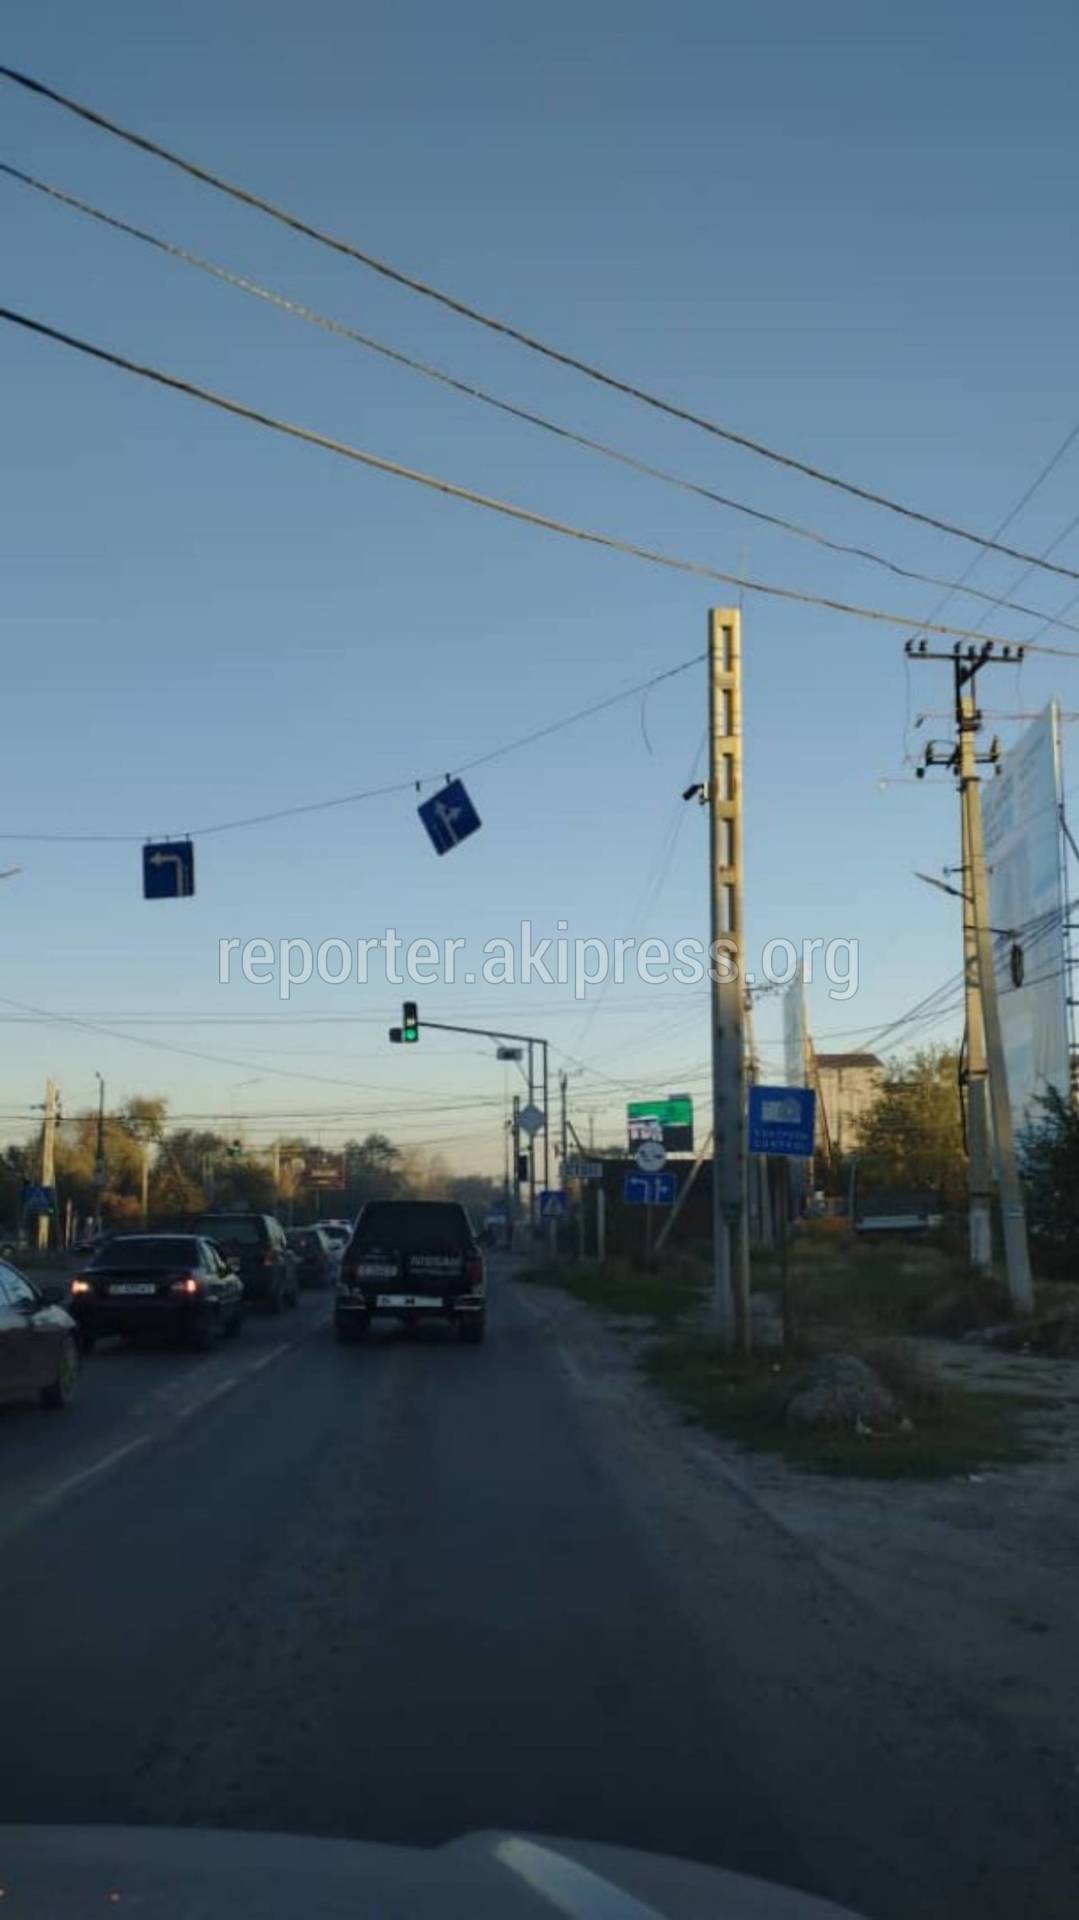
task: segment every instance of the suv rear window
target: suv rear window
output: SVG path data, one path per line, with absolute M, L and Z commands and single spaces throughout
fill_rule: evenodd
M 179 1266 L 196 1266 L 200 1264 L 200 1249 L 196 1239 L 151 1236 L 145 1237 L 114 1237 L 106 1247 L 96 1254 L 91 1264 L 119 1268 L 141 1268 L 164 1269 Z
M 474 1239 L 468 1217 L 463 1208 L 456 1202 L 373 1202 L 365 1207 L 349 1245 L 352 1251 L 368 1248 L 391 1248 L 407 1253 L 460 1252 L 471 1247 Z
M 197 1223 L 197 1229 L 200 1234 L 223 1244 L 263 1245 L 267 1237 L 264 1223 L 260 1217 L 251 1215 L 203 1215 Z

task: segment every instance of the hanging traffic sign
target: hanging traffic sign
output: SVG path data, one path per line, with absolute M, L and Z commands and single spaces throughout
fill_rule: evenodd
M 564 1171 L 567 1178 L 585 1182 L 599 1182 L 603 1176 L 603 1166 L 601 1161 L 568 1158 L 565 1163 Z
M 143 848 L 143 890 L 145 899 L 180 898 L 194 895 L 194 852 L 192 840 L 188 839 L 157 843 L 147 842 Z
M 562 1190 L 542 1190 L 539 1196 L 539 1215 L 542 1220 L 559 1220 L 565 1217 L 566 1211 L 566 1196 Z
M 531 1104 L 524 1107 L 518 1115 L 518 1124 L 520 1129 L 526 1136 L 531 1137 L 543 1129 L 545 1118 L 544 1112 L 535 1105 Z
M 637 1149 L 635 1156 L 636 1164 L 644 1174 L 657 1174 L 665 1167 L 666 1153 L 662 1140 L 648 1139 L 643 1141 Z
M 480 828 L 481 820 L 461 780 L 453 780 L 430 799 L 421 804 L 418 809 L 419 816 L 438 854 L 442 856 Z

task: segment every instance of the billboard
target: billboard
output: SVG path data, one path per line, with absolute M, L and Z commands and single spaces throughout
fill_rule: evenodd
M 803 1087 L 807 1082 L 806 1022 L 804 981 L 799 961 L 798 972 L 785 991 L 783 998 L 783 1025 L 784 1071 L 787 1085 Z
M 996 777 L 982 782 L 982 803 L 988 883 L 990 925 L 996 930 L 993 945 L 1010 1102 L 1017 1130 L 1041 1117 L 1036 1099 L 1053 1085 L 1067 1098 L 1070 1081 L 1066 914 L 1061 818 L 1062 792 L 1059 711 L 1054 700 L 1001 759 Z M 1021 948 L 1020 967 L 1015 970 L 1013 947 Z
M 693 1104 L 690 1094 L 677 1094 L 649 1101 L 645 1100 L 629 1103 L 627 1107 L 627 1123 L 629 1146 L 632 1151 L 648 1140 L 660 1141 L 668 1152 L 691 1152 L 693 1148 Z

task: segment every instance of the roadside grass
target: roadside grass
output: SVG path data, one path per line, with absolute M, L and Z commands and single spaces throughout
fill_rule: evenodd
M 1043 1457 L 1047 1448 L 1028 1432 L 1024 1414 L 1060 1404 L 1052 1394 L 975 1391 L 940 1379 L 917 1352 L 898 1352 L 906 1343 L 886 1343 L 891 1351 L 861 1349 L 909 1408 L 913 1423 L 909 1430 L 871 1436 L 848 1431 L 806 1432 L 785 1426 L 785 1408 L 796 1380 L 804 1370 L 804 1362 L 734 1357 L 710 1337 L 678 1332 L 652 1343 L 641 1361 L 646 1376 L 672 1399 L 689 1421 L 751 1450 L 775 1453 L 794 1466 L 819 1473 L 878 1479 L 923 1479 L 970 1473 L 989 1466 L 1029 1462 Z
M 978 1275 L 936 1246 L 873 1245 L 795 1234 L 789 1252 L 789 1282 L 798 1320 L 804 1324 L 838 1326 L 868 1333 L 931 1332 L 946 1335 L 1007 1320 L 1011 1313 L 1004 1283 Z M 772 1252 L 754 1257 L 753 1276 L 755 1291 L 776 1293 L 781 1285 L 777 1256 Z
M 751 1356 L 731 1355 L 702 1323 L 711 1281 L 707 1263 L 695 1255 L 678 1256 L 655 1271 L 620 1257 L 597 1262 L 538 1264 L 518 1272 L 525 1282 L 559 1287 L 608 1318 L 632 1320 L 653 1336 L 639 1362 L 647 1378 L 670 1398 L 688 1420 L 747 1449 L 770 1452 L 807 1471 L 874 1479 L 929 1479 L 1044 1458 L 1051 1446 L 1048 1418 L 1032 1433 L 1029 1416 L 1061 1412 L 1059 1395 L 1014 1386 L 1015 1374 L 973 1386 L 943 1376 L 918 1334 L 945 1335 L 1009 1320 L 1009 1304 L 1002 1286 L 971 1273 L 963 1264 L 932 1244 L 862 1247 L 849 1240 L 811 1236 L 792 1243 L 789 1273 L 795 1312 L 796 1350 L 790 1357 L 763 1345 Z M 909 1424 L 889 1433 L 787 1428 L 784 1413 L 793 1387 L 814 1356 L 831 1352 L 854 1353 L 892 1390 Z M 780 1287 L 779 1263 L 771 1252 L 753 1257 L 753 1292 L 775 1297 Z
M 656 1329 L 670 1329 L 703 1301 L 705 1281 L 698 1263 L 687 1259 L 673 1259 L 656 1272 L 636 1265 L 621 1257 L 605 1261 L 538 1265 L 519 1270 L 516 1277 L 529 1283 L 559 1286 L 585 1304 L 608 1315 L 649 1320 Z

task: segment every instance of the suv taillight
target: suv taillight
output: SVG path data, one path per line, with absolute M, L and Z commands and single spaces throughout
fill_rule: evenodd
M 484 1270 L 482 1257 L 476 1252 L 466 1256 L 464 1267 L 464 1277 L 467 1285 L 473 1290 L 483 1286 Z

